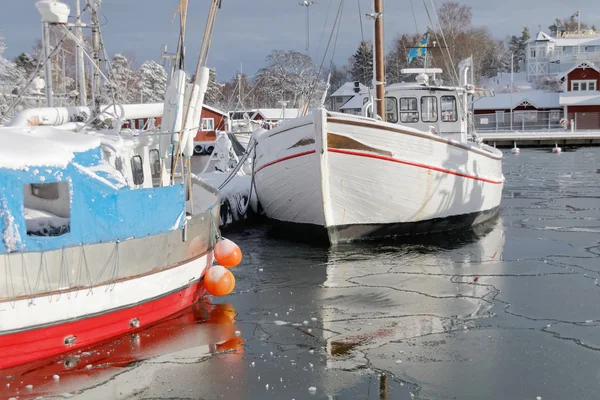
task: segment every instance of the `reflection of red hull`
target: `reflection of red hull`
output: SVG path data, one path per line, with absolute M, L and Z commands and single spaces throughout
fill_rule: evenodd
M 196 347 L 206 347 L 206 353 L 240 351 L 243 345 L 243 340 L 234 334 L 235 311 L 229 305 L 212 305 L 200 302 L 167 319 L 146 328 L 121 337 L 65 354 L 2 370 L 2 376 L 12 376 L 6 382 L 11 384 L 8 390 L 4 384 L 0 387 L 0 396 L 45 396 L 79 390 L 84 387 L 88 387 L 99 381 L 108 379 L 110 375 L 118 373 L 133 362 Z M 27 391 L 26 385 L 32 385 L 34 389 Z M 59 382 L 54 381 L 55 374 L 59 377 Z
M 198 301 L 204 293 L 204 286 L 202 282 L 197 282 L 184 289 L 166 296 L 124 309 L 71 322 L 3 336 L 0 342 L 0 369 L 6 368 L 70 351 L 76 350 L 126 333 L 147 326 L 178 312 Z M 65 346 L 65 339 L 72 336 L 76 338 L 73 344 L 69 346 Z M 134 323 L 139 320 L 139 324 Z

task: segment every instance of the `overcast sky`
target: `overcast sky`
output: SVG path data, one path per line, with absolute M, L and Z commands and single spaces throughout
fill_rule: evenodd
M 208 66 L 216 68 L 219 81 L 229 80 L 243 64 L 243 71 L 251 75 L 264 63 L 265 56 L 273 49 L 305 51 L 305 8 L 299 5 L 299 0 L 222 0 L 222 8 L 218 14 Z M 161 44 L 167 44 L 172 51 L 177 44 L 178 24 L 170 22 L 180 0 L 103 0 L 101 21 L 104 40 L 108 53 L 135 53 L 138 61 L 149 59 L 160 61 Z M 487 26 L 498 39 L 520 32 L 523 26 L 528 26 L 534 34 L 540 25 L 545 29 L 557 17 L 568 17 L 580 8 L 582 20 L 600 26 L 600 8 L 596 0 L 462 0 L 461 3 L 471 5 L 473 9 L 473 25 Z M 35 0 L 0 0 L 3 6 L 0 15 L 0 30 L 5 38 L 8 48 L 5 56 L 11 58 L 23 51 L 30 51 L 34 40 L 41 37 L 40 17 L 35 7 Z M 372 0 L 346 0 L 335 59 L 336 63 L 343 65 L 358 46 L 361 36 L 358 2 L 360 1 L 365 39 L 372 39 L 372 23 L 363 16 L 371 10 Z M 333 18 L 340 0 L 317 0 L 310 10 L 311 56 L 320 63 Z M 387 46 L 398 33 L 417 31 L 411 7 L 411 0 L 384 0 L 385 6 L 384 20 Z M 194 69 L 204 29 L 209 0 L 190 0 L 187 39 L 188 70 Z M 413 0 L 418 31 L 422 33 L 429 24 L 422 0 Z M 330 4 L 329 19 L 320 52 L 317 56 Z M 62 0 L 71 6 L 75 0 Z M 429 5 L 431 1 L 438 3 L 442 0 L 425 0 Z

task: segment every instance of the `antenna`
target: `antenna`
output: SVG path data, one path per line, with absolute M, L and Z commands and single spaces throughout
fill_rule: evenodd
M 306 7 L 306 54 L 309 55 L 310 37 L 310 24 L 309 7 L 314 6 L 315 2 L 311 0 L 304 0 L 299 3 L 300 6 Z

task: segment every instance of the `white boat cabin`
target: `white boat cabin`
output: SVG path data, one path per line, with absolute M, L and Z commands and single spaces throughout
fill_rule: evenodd
M 427 70 L 416 69 L 412 70 L 405 70 L 406 73 L 418 73 L 415 83 L 406 83 L 394 84 L 386 87 L 386 121 L 428 132 L 447 138 L 462 142 L 467 142 L 468 120 L 468 106 L 467 95 L 472 93 L 474 88 L 470 85 L 463 87 L 455 87 L 436 85 L 430 85 L 431 81 L 436 82 L 435 73 L 441 73 L 441 69 L 431 69 Z M 366 101 L 363 107 L 363 114 L 370 117 L 373 103 Z M 431 79 L 429 74 L 434 75 Z

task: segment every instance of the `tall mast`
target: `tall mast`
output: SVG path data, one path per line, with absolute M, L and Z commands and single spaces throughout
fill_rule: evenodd
M 91 0 L 91 11 L 92 33 L 92 45 L 93 49 L 92 56 L 96 68 L 92 67 L 92 99 L 93 107 L 96 107 L 99 111 L 100 97 L 99 99 L 100 89 L 100 76 L 99 71 L 101 66 L 100 57 L 100 41 L 99 26 L 98 11 L 99 3 L 95 0 Z
M 384 49 L 383 26 L 383 0 L 374 0 L 375 26 L 375 44 L 374 48 L 375 52 L 375 82 L 376 96 L 375 100 L 377 113 L 384 122 L 386 120 L 385 109 L 385 70 Z
M 84 50 L 81 44 L 77 44 L 77 69 L 79 96 L 79 104 L 82 106 L 86 106 L 87 99 L 86 86 L 85 72 L 84 55 Z M 81 17 L 80 0 L 76 0 L 75 5 L 76 18 L 76 24 L 78 25 L 76 29 L 76 34 L 78 39 L 80 43 L 83 43 L 84 38 L 83 37 L 81 27 Z

